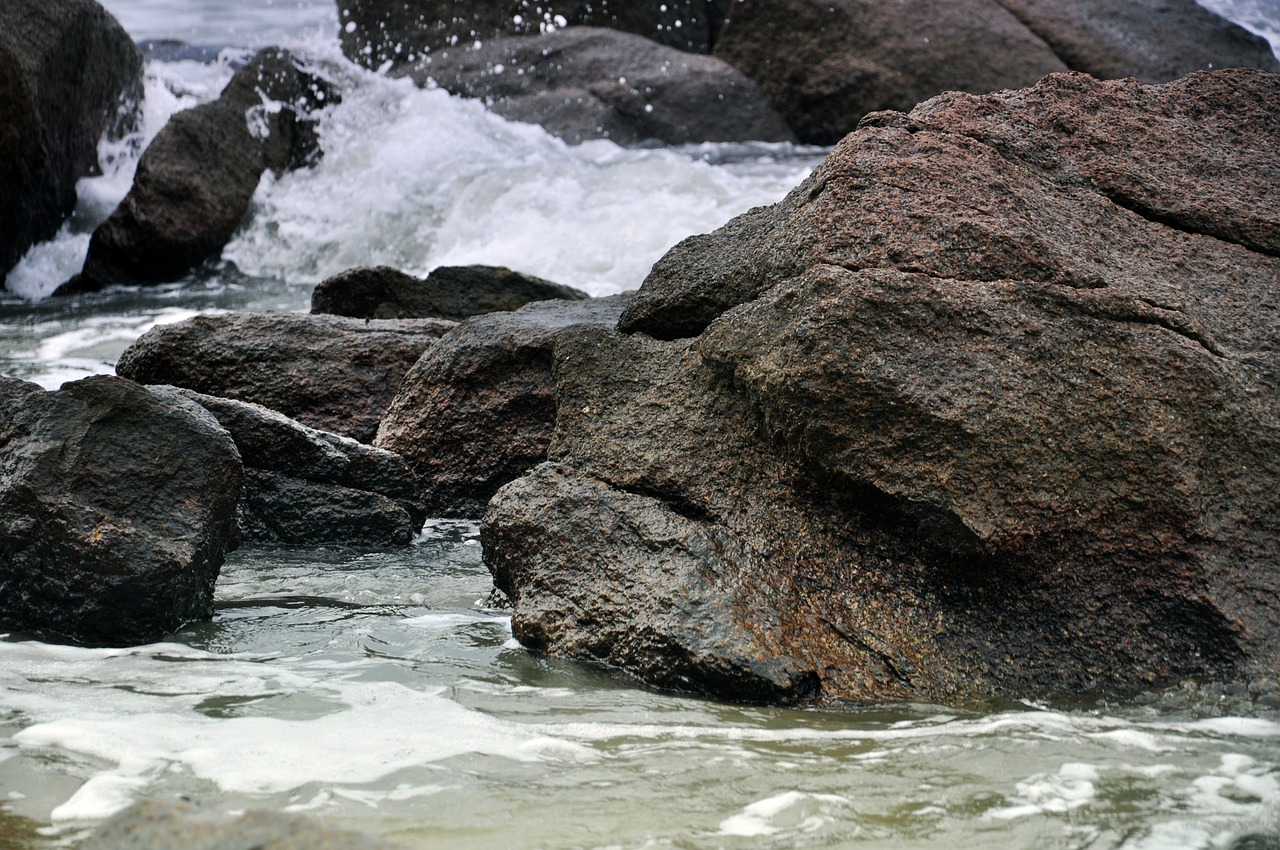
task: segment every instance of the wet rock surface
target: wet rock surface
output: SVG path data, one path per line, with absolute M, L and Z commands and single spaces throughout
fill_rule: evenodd
M 408 544 L 426 519 L 415 500 L 416 478 L 400 456 L 327 432 L 308 427 L 259 405 L 211 396 L 176 387 L 157 386 L 148 388 L 160 397 L 178 396 L 194 402 L 212 414 L 231 436 L 248 471 L 241 507 L 240 526 L 242 540 L 249 543 L 399 545 Z
M 323 281 L 313 290 L 311 312 L 362 318 L 388 319 L 433 317 L 458 321 L 490 312 L 515 310 L 531 302 L 554 299 L 581 300 L 591 297 L 582 291 L 503 267 L 480 265 L 438 267 L 423 280 L 386 266 L 350 269 Z
M 419 475 L 419 499 L 430 516 L 479 517 L 494 491 L 545 459 L 557 413 L 552 378 L 552 349 L 556 338 L 568 329 L 581 326 L 613 327 L 631 295 L 622 295 L 599 299 L 539 302 L 510 313 L 494 313 L 462 322 L 412 367 L 380 426 L 374 445 L 400 453 Z
M 320 154 L 311 113 L 333 99 L 330 86 L 302 69 L 292 54 L 278 48 L 265 48 L 235 74 L 218 99 L 175 114 L 140 158 L 131 190 L 110 217 L 94 231 L 83 271 L 58 289 L 57 295 L 93 291 L 112 284 L 149 284 L 176 280 L 206 261 L 217 257 L 243 220 L 262 175 L 268 168 L 278 174 L 307 165 Z
M 583 328 L 558 337 L 554 354 L 558 418 L 546 465 L 495 495 L 483 527 L 486 561 L 513 601 L 515 636 L 543 651 L 618 666 L 654 684 L 733 698 L 789 699 L 806 692 L 763 682 L 742 659 L 773 659 L 791 682 L 815 681 L 818 700 L 921 699 L 936 701 L 1139 693 L 1185 679 L 1246 683 L 1280 666 L 1280 618 L 1272 601 L 1280 579 L 1280 303 L 1280 259 L 1265 249 L 1276 234 L 1276 196 L 1257 197 L 1251 169 L 1221 177 L 1236 154 L 1270 175 L 1278 165 L 1276 149 L 1251 144 L 1271 132 L 1275 78 L 1259 71 L 1198 74 L 1162 88 L 1060 75 L 1024 92 L 939 97 L 910 113 L 875 115 L 780 205 L 746 214 L 715 233 L 686 241 L 656 265 L 615 331 Z M 717 589 L 715 615 L 669 588 L 695 575 Z M 1161 183 L 1201 192 L 1185 211 L 1174 206 Z M 588 568 L 575 563 L 572 540 L 590 554 Z M 1100 127 L 1108 124 L 1126 143 L 1109 146 Z
M 737 141 L 794 142 L 793 134 L 756 84 L 720 58 L 683 52 L 630 33 L 595 27 L 573 27 L 543 36 L 495 38 L 473 48 L 438 50 L 404 71 L 422 86 L 430 81 L 455 95 L 483 99 L 491 110 L 509 119 L 538 124 L 572 144 L 603 137 L 625 146 L 649 144 L 674 145 Z
M 116 367 L 119 375 L 146 384 L 172 384 L 210 395 L 259 404 L 312 427 L 370 443 L 402 379 L 419 357 L 456 323 L 441 320 L 361 320 L 342 317 L 270 312 L 206 315 L 149 330 L 122 355 Z
M 130 381 L 102 376 L 69 383 L 54 393 L 13 379 L 0 379 L 0 619 L 0 629 L 34 632 L 44 638 L 93 645 L 130 645 L 157 641 L 186 623 L 213 616 L 213 586 L 233 537 L 244 470 L 233 441 L 211 416 L 191 402 L 157 398 Z
M 33 243 L 52 238 L 76 205 L 76 181 L 98 172 L 98 144 L 106 133 L 118 138 L 131 129 L 142 92 L 142 54 L 117 21 L 98 4 L 90 0 L 8 0 L 0 6 L 0 281 Z

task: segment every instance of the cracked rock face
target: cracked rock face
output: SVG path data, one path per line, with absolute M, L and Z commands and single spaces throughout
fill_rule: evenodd
M 555 351 L 559 420 L 546 465 L 494 497 L 483 529 L 487 561 L 513 602 L 515 635 L 532 648 L 617 666 L 651 683 L 735 699 L 922 699 L 940 701 L 1132 693 L 1190 677 L 1233 680 L 1280 669 L 1280 335 L 1280 196 L 1280 156 L 1274 144 L 1280 78 L 1256 71 L 1201 73 L 1159 88 L 1059 74 L 1026 91 L 942 96 L 910 112 L 875 114 L 784 201 L 677 246 L 655 268 L 615 331 L 588 329 L 561 337 Z

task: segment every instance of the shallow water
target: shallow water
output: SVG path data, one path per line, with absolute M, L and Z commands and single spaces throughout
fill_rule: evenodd
M 513 642 L 506 613 L 483 606 L 491 586 L 472 524 L 437 521 L 407 550 L 368 553 L 339 548 L 244 550 L 231 555 L 218 585 L 216 619 L 181 631 L 167 643 L 128 649 L 65 648 L 11 636 L 0 640 L 0 847 L 70 846 L 88 827 L 134 800 L 183 794 L 229 812 L 258 806 L 306 813 L 390 838 L 409 848 L 1225 848 L 1239 834 L 1280 828 L 1280 714 L 1243 694 L 1187 689 L 1146 705 L 1004 706 L 971 711 L 911 704 L 831 711 L 752 708 L 656 694 L 614 674 L 532 656 Z M 331 0 L 107 0 L 133 35 L 224 47 L 284 43 L 308 57 L 344 94 L 320 127 L 325 157 L 316 168 L 261 185 L 250 219 L 219 262 L 172 286 L 49 301 L 43 297 L 79 268 L 91 229 L 127 191 L 137 153 L 174 110 L 214 97 L 244 51 L 229 48 L 219 64 L 149 63 L 145 126 L 137 138 L 102 148 L 106 176 L 81 183 L 81 209 L 63 235 L 31 252 L 0 299 L 0 372 L 51 386 L 111 369 L 121 350 L 149 327 L 209 310 L 306 309 L 314 283 L 353 264 L 388 263 L 420 274 L 441 263 L 498 262 L 604 295 L 638 286 L 651 263 L 682 236 L 713 229 L 739 211 L 778 199 L 808 172 L 822 152 L 774 146 L 730 145 L 671 151 L 626 151 L 603 142 L 570 148 L 533 127 L 509 124 L 471 104 L 354 69 L 337 53 Z M 1233 13 L 1259 30 L 1278 32 L 1276 0 L 1236 0 Z

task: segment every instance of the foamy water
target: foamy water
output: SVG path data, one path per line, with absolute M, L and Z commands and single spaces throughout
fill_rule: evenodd
M 912 705 L 830 711 L 748 708 L 655 694 L 608 672 L 529 655 L 512 639 L 508 615 L 483 607 L 491 585 L 472 525 L 440 521 L 407 550 L 367 553 L 338 548 L 247 550 L 232 555 L 218 584 L 218 615 L 159 644 L 128 649 L 67 648 L 11 636 L 0 640 L 0 831 L 38 829 L 44 846 L 61 846 L 133 800 L 184 795 L 226 812 L 262 807 L 309 814 L 386 837 L 408 848 L 1116 848 L 1217 850 L 1249 832 L 1274 832 L 1280 825 L 1280 714 L 1245 699 L 1186 691 L 1146 707 L 1009 705 L 981 712 Z M 106 3 L 137 38 L 173 37 L 226 49 L 217 64 L 149 63 L 144 125 L 138 136 L 101 149 L 105 176 L 81 183 L 78 214 L 59 237 L 31 251 L 0 298 L 0 371 L 47 385 L 110 370 L 122 350 L 149 327 L 214 310 L 306 309 L 313 283 L 348 266 L 383 263 L 421 274 L 440 264 L 495 262 L 605 295 L 639 285 L 650 264 L 681 237 L 713 229 L 740 211 L 780 198 L 814 166 L 818 152 L 775 146 L 723 145 L 684 150 L 623 150 L 603 141 L 571 148 L 536 128 L 502 121 L 473 104 L 354 68 L 337 53 L 332 0 L 110 0 Z M 172 285 L 51 301 L 47 293 L 80 268 L 90 229 L 126 194 L 138 153 L 173 112 L 216 96 L 244 49 L 284 42 L 337 84 L 344 97 L 321 118 L 322 161 L 314 168 L 261 183 L 250 217 L 218 263 Z M 1277 0 L 1235 0 L 1231 13 L 1258 32 L 1277 33 Z

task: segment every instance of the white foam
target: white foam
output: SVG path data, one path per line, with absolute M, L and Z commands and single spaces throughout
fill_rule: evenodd
M 1039 774 L 1017 783 L 1017 793 L 1011 805 L 993 809 L 987 812 L 986 817 L 999 820 L 1008 820 L 1046 813 L 1065 813 L 1086 805 L 1097 797 L 1096 781 L 1099 777 L 1098 768 L 1092 765 L 1079 763 L 1065 763 L 1053 774 Z
M 756 837 L 774 835 L 783 831 L 784 827 L 773 822 L 784 812 L 811 801 L 823 804 L 847 805 L 851 802 L 844 796 L 787 791 L 749 804 L 740 812 L 730 816 L 720 823 L 718 834 L 741 837 Z M 813 832 L 830 820 L 822 815 L 809 815 L 801 819 L 795 828 L 801 832 Z

